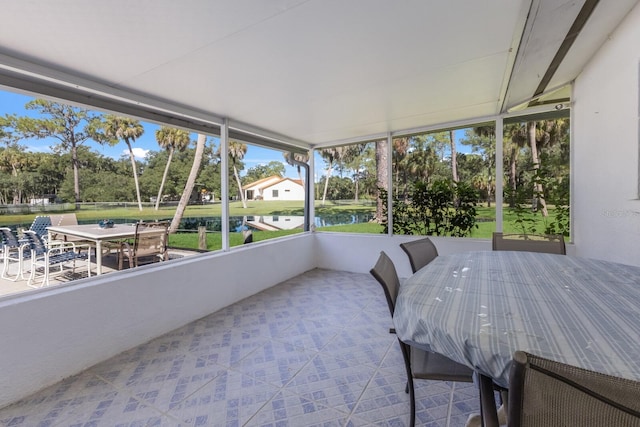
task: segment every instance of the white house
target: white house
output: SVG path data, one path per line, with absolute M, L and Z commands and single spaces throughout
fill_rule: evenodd
M 243 187 L 244 194 L 247 200 L 293 200 L 300 201 L 304 200 L 305 195 L 304 186 L 301 181 L 277 176 L 271 176 L 254 182 Z

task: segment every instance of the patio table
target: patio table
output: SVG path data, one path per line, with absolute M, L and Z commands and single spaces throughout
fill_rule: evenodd
M 398 336 L 404 341 L 447 356 L 493 379 L 496 384 L 507 388 L 512 355 L 518 349 L 554 360 L 624 378 L 640 381 L 640 268 L 606 261 L 543 253 L 485 251 L 439 256 L 401 284 L 396 304 L 394 323 Z
M 97 275 L 102 274 L 102 246 L 104 241 L 122 240 L 134 237 L 136 229 L 135 224 L 116 224 L 111 228 L 102 228 L 96 224 L 85 224 L 81 225 L 57 226 L 49 226 L 48 229 L 50 236 L 53 233 L 81 238 L 94 243 L 96 248 L 96 257 Z M 164 230 L 150 228 L 142 231 L 142 233 L 155 233 L 164 232 Z

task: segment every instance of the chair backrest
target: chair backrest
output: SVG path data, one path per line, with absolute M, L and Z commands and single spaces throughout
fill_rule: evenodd
M 400 283 L 395 267 L 392 261 L 384 251 L 382 251 L 374 267 L 369 271 L 372 275 L 383 287 L 388 304 L 391 315 L 393 316 L 395 309 L 395 304 L 399 289 Z
M 522 251 L 557 254 L 566 255 L 566 249 L 564 237 L 560 235 L 545 235 L 523 234 L 505 234 L 494 231 L 492 241 L 492 247 L 494 251 Z
M 6 227 L 0 227 L 0 239 L 3 247 L 16 248 L 20 247 L 21 245 L 17 237 L 10 228 Z
M 40 235 L 34 231 L 30 230 L 24 230 L 23 237 L 27 244 L 29 245 L 30 249 L 36 253 L 36 255 L 41 255 L 47 251 L 47 247 L 44 241 Z
M 167 253 L 167 244 L 169 221 L 159 221 L 157 222 L 140 222 L 136 224 L 136 229 L 134 239 L 133 251 L 134 257 L 139 257 L 153 255 L 161 255 L 165 260 Z M 155 229 L 158 232 L 147 232 L 151 229 Z
M 508 417 L 510 427 L 541 427 L 566 425 L 586 427 L 615 426 L 640 426 L 640 382 L 611 376 L 565 364 L 519 351 L 514 354 L 510 374 Z
M 59 216 L 58 221 L 57 223 L 54 223 L 54 225 L 62 226 L 77 225 L 78 225 L 78 222 L 77 217 L 75 213 L 66 213 Z M 53 222 L 53 214 L 52 216 L 52 224 Z
M 50 216 L 36 216 L 32 224 L 31 225 L 29 230 L 34 232 L 41 237 L 46 236 L 48 232 L 47 227 L 52 225 Z
M 429 263 L 439 255 L 437 249 L 431 240 L 428 237 L 400 244 L 400 246 L 408 255 L 413 273 L 414 273 Z

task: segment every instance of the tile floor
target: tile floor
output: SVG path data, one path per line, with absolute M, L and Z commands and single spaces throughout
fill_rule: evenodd
M 405 426 L 409 424 L 409 399 L 405 391 L 405 371 L 396 337 L 388 332 L 391 322 L 382 288 L 370 275 L 324 270 L 312 270 L 108 360 L 1 410 L 0 426 L 71 426 L 75 427 L 126 426 Z M 472 384 L 416 381 L 417 426 L 464 426 L 469 414 L 479 412 L 477 387 Z

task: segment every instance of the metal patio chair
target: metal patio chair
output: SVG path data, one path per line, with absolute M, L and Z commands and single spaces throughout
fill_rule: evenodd
M 33 221 L 29 229 L 29 231 L 35 232 L 42 240 L 47 240 L 48 236 L 48 231 L 47 227 L 52 226 L 51 217 L 49 216 L 36 216 Z
M 62 243 L 53 243 L 49 245 L 34 231 L 28 230 L 24 232 L 24 240 L 30 250 L 29 275 L 27 285 L 36 288 L 50 285 L 50 277 L 52 273 L 58 274 L 64 272 L 66 267 L 74 272 L 78 261 L 86 262 L 87 270 L 87 277 L 91 277 L 91 256 L 87 246 L 84 252 L 79 251 L 79 246 L 72 242 Z M 38 274 L 42 274 L 42 280 L 39 286 L 35 285 L 36 277 Z
M 498 232 L 494 232 L 492 238 L 492 249 L 495 251 L 523 251 L 543 253 L 548 253 L 566 255 L 566 247 L 563 235 L 547 235 L 525 234 L 506 234 Z
M 517 350 L 514 354 L 510 372 L 510 379 L 508 413 L 508 427 L 580 426 L 585 427 L 617 426 L 636 427 L 640 426 L 640 382 L 608 375 L 561 363 Z
M 30 259 L 31 252 L 28 245 L 20 241 L 10 228 L 4 227 L 0 227 L 0 235 L 2 243 L 2 257 L 3 263 L 2 272 L 0 277 L 13 281 L 24 278 L 23 273 L 23 266 L 25 259 Z M 15 276 L 10 276 L 9 271 L 12 263 L 17 264 L 17 270 Z
M 425 238 L 403 243 L 399 245 L 408 256 L 411 266 L 413 274 L 414 273 L 429 263 L 439 255 L 436 247 L 430 239 L 427 237 Z
M 167 247 L 169 221 L 159 221 L 157 222 L 137 223 L 134 237 L 131 242 L 122 242 L 120 247 L 118 265 L 119 270 L 123 269 L 125 260 L 128 262 L 129 268 L 136 267 L 144 263 L 148 263 L 158 261 L 166 261 L 168 258 L 168 251 Z
M 416 405 L 413 379 L 418 379 L 465 382 L 473 382 L 473 370 L 468 367 L 439 354 L 423 350 L 406 344 L 398 339 L 402 351 L 407 377 L 407 390 L 410 396 L 410 426 L 415 426 L 415 413 Z M 382 251 L 377 262 L 370 272 L 375 279 L 382 285 L 392 318 L 395 311 L 395 305 L 400 285 L 400 282 L 393 261 Z M 391 329 L 390 333 L 395 333 L 395 329 Z

